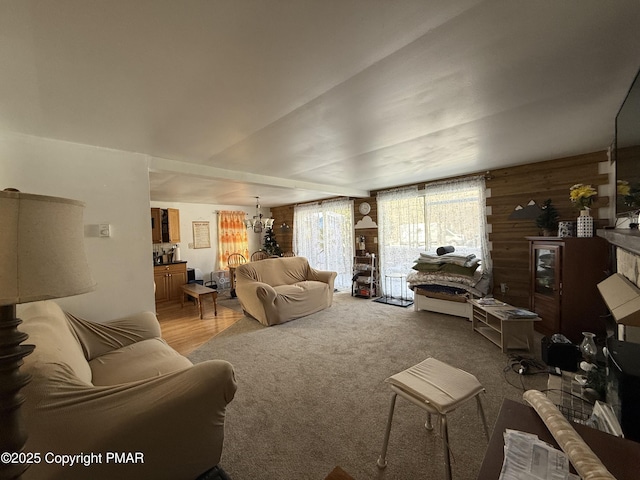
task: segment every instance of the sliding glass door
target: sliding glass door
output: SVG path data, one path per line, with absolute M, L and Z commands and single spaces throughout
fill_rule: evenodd
M 352 266 L 354 251 L 354 241 L 353 202 L 350 200 L 338 199 L 315 204 L 303 205 L 294 207 L 293 246 L 296 255 L 306 257 L 313 268 L 338 272 L 335 284 L 336 289 L 351 289 Z
M 386 275 L 397 273 L 409 274 L 421 251 L 435 254 L 439 246 L 453 246 L 456 252 L 463 255 L 472 254 L 481 259 L 484 272 L 490 272 L 492 268 L 487 231 L 485 190 L 484 177 L 476 177 L 459 180 L 429 184 L 421 192 L 415 186 L 380 192 L 377 196 L 381 279 Z

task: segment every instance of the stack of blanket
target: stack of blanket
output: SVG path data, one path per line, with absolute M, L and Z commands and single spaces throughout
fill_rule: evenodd
M 427 253 L 421 253 L 419 257 L 415 262 L 412 272 L 408 274 L 407 279 L 409 286 L 414 292 L 422 294 L 431 293 L 466 297 L 471 295 L 481 297 L 488 293 L 490 283 L 488 275 L 483 274 L 479 259 L 473 254 L 459 254 L 452 252 L 441 255 L 435 255 Z M 442 295 L 427 295 L 439 297 Z

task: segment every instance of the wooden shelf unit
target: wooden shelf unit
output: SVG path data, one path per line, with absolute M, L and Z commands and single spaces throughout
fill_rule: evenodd
M 506 319 L 497 315 L 497 312 L 517 308 L 507 304 L 495 305 L 480 305 L 477 300 L 468 300 L 472 305 L 472 312 L 471 317 L 472 329 L 480 334 L 502 349 L 503 353 L 507 353 L 509 349 L 523 349 L 531 351 L 534 349 L 534 343 L 533 328 L 534 322 L 542 320 L 538 317 L 532 318 L 520 318 Z

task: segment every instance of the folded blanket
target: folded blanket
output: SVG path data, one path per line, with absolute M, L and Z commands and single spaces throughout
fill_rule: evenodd
M 474 259 L 478 261 L 468 266 L 463 266 L 452 263 L 433 264 L 433 263 L 416 262 L 412 268 L 414 270 L 425 272 L 437 273 L 436 272 L 457 274 L 462 275 L 473 276 L 479 265 L 479 259 Z
M 438 264 L 449 263 L 462 266 L 471 266 L 479 261 L 474 254 L 462 255 L 453 253 L 449 253 L 439 256 L 421 252 L 419 258 L 414 262 L 419 263 L 427 263 Z

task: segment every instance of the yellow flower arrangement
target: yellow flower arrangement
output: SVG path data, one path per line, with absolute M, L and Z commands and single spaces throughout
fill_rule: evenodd
M 580 209 L 589 208 L 592 204 L 598 192 L 590 185 L 578 184 L 574 184 L 570 189 L 570 199 L 572 203 Z
M 626 180 L 617 180 L 617 195 L 621 197 L 623 201 L 624 205 L 637 209 L 640 208 L 640 184 L 637 183 L 632 185 Z
M 617 194 L 621 196 L 628 196 L 631 192 L 631 188 L 628 181 L 624 180 L 618 180 L 617 183 Z

